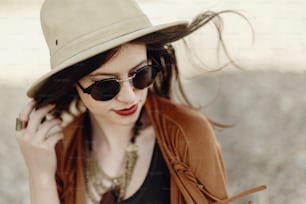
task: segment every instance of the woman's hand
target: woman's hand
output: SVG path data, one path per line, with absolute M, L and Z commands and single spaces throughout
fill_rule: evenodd
M 52 132 L 50 130 L 60 125 L 61 121 L 62 120 L 56 119 L 45 120 L 46 116 L 51 110 L 55 108 L 55 105 L 48 105 L 35 110 L 35 102 L 31 101 L 22 109 L 19 115 L 19 120 L 23 121 L 27 121 L 27 126 L 20 130 L 16 130 L 16 137 L 25 161 L 27 167 L 29 172 L 30 179 L 33 181 L 33 179 L 39 181 L 43 182 L 43 180 L 52 178 L 53 180 L 55 174 L 57 162 L 55 150 L 55 145 L 63 136 L 62 131 Z

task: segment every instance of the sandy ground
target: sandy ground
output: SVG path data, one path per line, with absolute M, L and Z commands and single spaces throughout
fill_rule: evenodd
M 304 91 L 306 74 L 298 74 L 274 72 L 227 72 L 199 78 L 191 82 L 186 82 L 188 93 L 195 103 L 200 103 L 208 105 L 202 111 L 212 119 L 224 123 L 235 123 L 236 127 L 225 129 L 216 129 L 217 135 L 223 147 L 223 151 L 228 173 L 229 190 L 232 195 L 248 188 L 263 184 L 268 185 L 268 190 L 250 196 L 236 203 L 240 203 L 247 200 L 253 200 L 257 204 L 277 204 L 306 203 L 306 129 L 305 125 L 306 117 L 304 109 L 306 102 L 306 95 Z M 28 99 L 24 95 L 27 85 L 17 85 L 1 83 L 0 88 L 2 98 L 0 102 L 0 109 L 2 117 L 1 126 L 0 160 L 2 164 L 0 168 L 0 203 L 9 203 L 28 204 L 28 186 L 25 166 L 15 140 L 14 133 L 15 118 L 19 110 Z
M 211 119 L 225 123 L 233 123 L 237 125 L 233 128 L 225 129 L 218 129 L 217 134 L 222 145 L 229 177 L 230 192 L 235 193 L 242 189 L 262 184 L 267 184 L 269 189 L 264 192 L 255 195 L 251 198 L 257 203 L 264 204 L 306 203 L 306 129 L 304 125 L 306 120 L 305 109 L 306 96 L 304 92 L 306 74 L 298 74 L 274 72 L 240 72 L 238 73 L 226 73 L 212 77 L 202 78 L 189 86 L 193 86 L 196 84 L 204 89 L 199 89 L 189 88 L 190 94 L 194 99 L 208 104 L 215 94 L 212 90 L 219 90 L 218 95 L 214 102 L 207 107 L 204 111 Z

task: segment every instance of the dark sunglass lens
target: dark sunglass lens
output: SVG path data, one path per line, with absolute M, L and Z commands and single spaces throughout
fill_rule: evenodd
M 134 87 L 138 89 L 143 89 L 151 85 L 154 80 L 156 76 L 157 72 L 154 68 L 155 67 L 149 66 L 147 66 L 137 71 L 134 79 L 133 80 Z
M 119 93 L 120 89 L 120 85 L 117 81 L 113 79 L 108 79 L 110 80 L 103 80 L 96 82 L 91 91 L 91 96 L 96 100 L 102 101 L 106 101 L 111 99 L 113 98 Z

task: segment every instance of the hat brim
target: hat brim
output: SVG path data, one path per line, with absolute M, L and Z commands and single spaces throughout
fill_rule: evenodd
M 188 25 L 188 22 L 184 21 L 178 21 L 176 22 L 170 23 L 153 26 L 132 32 L 115 38 L 106 42 L 96 44 L 90 48 L 82 51 L 71 57 L 60 64 L 54 67 L 51 71 L 47 73 L 42 76 L 31 85 L 27 92 L 27 97 L 33 98 L 38 90 L 40 89 L 47 80 L 49 78 L 53 75 L 67 68 L 72 65 L 87 59 L 96 55 L 103 52 L 123 44 L 145 36 L 155 35 L 162 32 L 164 36 L 168 29 L 172 34 L 177 32 L 177 37 L 169 38 L 168 42 L 172 42 L 178 40 L 180 36 L 180 31 Z M 158 39 L 154 39 L 154 43 L 158 43 Z

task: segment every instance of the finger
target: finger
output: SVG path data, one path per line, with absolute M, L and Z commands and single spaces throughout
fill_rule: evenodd
M 18 116 L 18 119 L 22 121 L 27 123 L 26 120 L 27 122 L 29 118 L 31 113 L 33 110 L 36 104 L 37 103 L 33 100 L 32 100 L 28 102 L 21 110 Z M 25 128 L 17 130 L 17 120 L 16 122 L 16 137 L 19 138 L 17 137 L 21 137 L 25 134 L 24 133 Z M 25 127 L 27 126 L 26 124 Z
M 46 144 L 50 147 L 55 148 L 56 143 L 64 137 L 63 133 L 60 131 L 61 132 L 54 133 L 48 136 L 47 141 L 46 139 Z
M 38 109 L 31 114 L 30 117 L 28 124 L 28 130 L 32 132 L 36 132 L 41 123 L 42 119 L 56 106 L 54 104 L 50 104 L 48 105 Z
M 29 119 L 30 114 L 33 110 L 35 106 L 36 102 L 34 100 L 30 100 L 32 101 L 28 102 L 28 104 L 24 107 L 23 108 L 19 114 L 18 118 L 21 120 L 26 121 Z
M 44 123 L 39 126 L 37 133 L 33 139 L 35 139 L 35 141 L 41 142 L 46 140 L 47 137 L 52 134 L 52 132 L 49 132 L 54 129 L 53 133 L 57 132 L 62 129 L 59 129 L 59 126 L 61 122 L 61 120 L 57 119 L 54 119 L 46 121 Z

